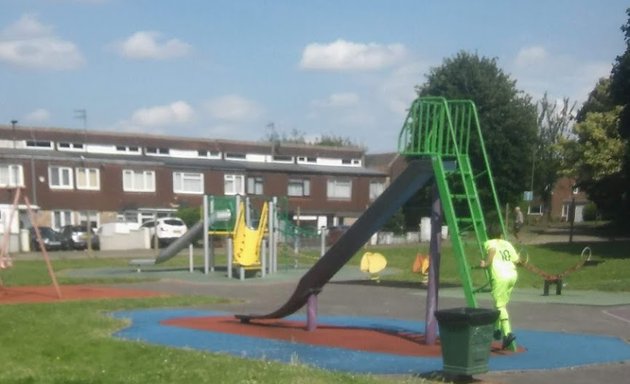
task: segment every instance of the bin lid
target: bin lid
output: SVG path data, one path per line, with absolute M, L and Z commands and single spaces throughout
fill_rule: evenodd
M 459 308 L 454 308 L 435 311 L 435 315 L 439 323 L 444 324 L 456 324 L 479 325 L 485 325 L 494 323 L 499 318 L 499 311 L 495 309 L 480 308 L 464 307 Z

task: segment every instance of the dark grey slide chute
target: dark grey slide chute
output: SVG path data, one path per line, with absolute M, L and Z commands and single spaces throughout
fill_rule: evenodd
M 185 233 L 183 235 L 163 249 L 155 259 L 134 259 L 129 262 L 130 265 L 155 265 L 166 261 L 172 258 L 194 241 L 195 238 L 204 233 L 204 221 L 200 220 Z M 217 222 L 229 220 L 231 215 L 230 211 L 227 210 L 214 212 L 208 217 L 208 226 L 210 226 Z
M 385 224 L 412 195 L 431 180 L 434 174 L 430 158 L 411 161 L 407 167 L 374 202 L 339 239 L 305 274 L 300 280 L 294 292 L 285 304 L 278 309 L 270 313 L 261 315 L 251 314 L 247 315 L 239 314 L 234 316 L 244 322 L 257 319 L 273 319 L 285 317 L 294 313 L 304 306 L 311 294 L 319 292 L 322 288 L 352 257 L 370 238 L 377 231 Z

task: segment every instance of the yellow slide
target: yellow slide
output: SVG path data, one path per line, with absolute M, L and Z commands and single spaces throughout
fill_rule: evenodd
M 261 265 L 260 256 L 261 246 L 267 224 L 268 214 L 268 205 L 266 201 L 263 206 L 259 223 L 257 228 L 249 228 L 246 223 L 245 216 L 245 209 L 242 202 L 239 211 L 239 215 L 235 226 L 234 241 L 234 263 L 243 267 L 256 266 Z

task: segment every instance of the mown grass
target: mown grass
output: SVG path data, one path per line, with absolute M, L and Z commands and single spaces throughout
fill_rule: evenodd
M 112 334 L 126 326 L 126 321 L 110 317 L 109 313 L 120 310 L 159 307 L 186 307 L 209 308 L 226 299 L 207 296 L 187 296 L 163 298 L 100 300 L 30 304 L 14 304 L 0 305 L 0 355 L 0 383 L 13 384 L 41 383 L 45 384 L 140 383 L 170 384 L 175 383 L 317 383 L 426 383 L 426 379 L 411 377 L 382 377 L 331 372 L 309 367 L 297 360 L 289 364 L 285 364 L 262 360 L 248 360 L 226 355 L 151 345 L 143 342 L 126 341 L 113 338 Z M 43 260 L 16 260 L 12 269 L 2 271 L 4 286 L 37 285 L 49 285 L 51 280 Z M 53 261 L 54 269 L 59 272 L 66 269 L 127 266 L 128 259 L 90 259 L 62 259 Z M 96 280 L 66 278 L 61 275 L 58 280 L 61 284 L 92 283 Z M 186 265 L 186 257 L 177 257 L 167 264 L 174 266 Z M 120 280 L 111 278 L 99 279 L 95 282 L 115 282 Z M 307 256 L 301 262 L 307 262 L 313 257 Z
M 125 325 L 125 321 L 112 318 L 107 313 L 117 310 L 155 307 L 198 306 L 212 305 L 217 299 L 206 297 L 188 297 L 184 298 L 157 298 L 138 300 L 107 300 L 45 304 L 21 304 L 0 306 L 0 358 L 2 365 L 0 372 L 0 382 L 4 384 L 48 383 L 53 384 L 126 383 L 289 383 L 384 383 L 392 380 L 368 376 L 334 373 L 310 368 L 297 362 L 290 365 L 261 360 L 245 360 L 231 356 L 150 345 L 140 342 L 124 341 L 112 338 L 111 334 Z M 422 382 L 418 378 L 401 378 L 398 382 Z
M 529 263 L 546 272 L 553 275 L 569 271 L 581 263 L 581 251 L 588 246 L 592 252 L 592 259 L 601 262 L 595 266 L 585 266 L 567 274 L 563 279 L 564 283 L 577 290 L 630 291 L 630 241 L 615 241 L 617 242 L 573 243 L 556 243 L 522 246 L 516 248 L 524 255 L 529 255 Z M 388 266 L 400 269 L 399 273 L 381 276 L 383 281 L 413 282 L 420 279 L 418 275 L 413 273 L 411 268 L 417 252 L 428 254 L 428 245 L 423 245 L 419 247 L 376 247 L 369 250 L 380 252 L 388 258 Z M 441 284 L 452 285 L 462 285 L 451 244 L 443 241 L 441 254 L 440 279 Z M 517 287 L 543 288 L 544 278 L 520 266 Z M 466 249 L 469 265 L 474 266 L 478 265 L 480 253 L 472 243 L 466 243 Z M 483 271 L 472 269 L 471 273 L 475 287 L 482 286 L 487 281 Z M 354 265 L 359 263 L 362 251 L 351 260 Z

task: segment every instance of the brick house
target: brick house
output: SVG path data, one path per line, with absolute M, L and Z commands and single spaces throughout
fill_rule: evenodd
M 371 202 L 385 187 L 389 175 L 387 171 L 366 167 L 364 149 L 355 147 L 331 147 L 278 143 L 256 142 L 120 133 L 0 125 L 0 222 L 13 200 L 14 187 L 21 187 L 37 210 L 37 224 L 57 228 L 64 225 L 91 222 L 93 226 L 119 221 L 141 223 L 156 216 L 174 215 L 180 206 L 201 206 L 204 195 L 224 195 L 273 196 L 286 198 L 291 217 L 300 220 L 301 224 L 316 227 L 349 223 L 359 216 Z M 23 206 L 20 210 L 20 228 L 31 226 Z

